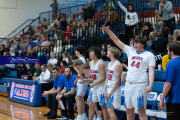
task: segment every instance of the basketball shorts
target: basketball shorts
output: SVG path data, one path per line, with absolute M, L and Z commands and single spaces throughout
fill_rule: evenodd
M 90 94 L 90 102 L 99 102 L 100 106 L 104 106 L 105 100 L 105 98 L 103 94 L 104 85 L 98 85 L 100 86 L 96 86 L 92 88 L 91 87 Z
M 111 107 L 112 104 L 115 109 L 116 109 L 120 107 L 121 103 L 121 90 L 120 85 L 116 90 L 111 96 L 109 100 L 106 99 L 106 107 L 109 108 Z M 107 94 L 109 94 L 113 88 L 114 87 L 108 87 L 108 85 L 106 90 Z
M 147 93 L 143 94 L 144 93 L 144 89 L 148 86 L 148 83 L 131 84 L 128 82 L 126 82 L 125 89 L 125 98 L 124 107 L 128 109 L 130 109 L 134 107 L 136 111 L 137 110 L 146 109 L 147 101 L 148 94 Z
M 84 82 L 83 84 L 77 83 L 76 94 L 78 96 L 85 96 L 86 90 L 89 83 L 90 82 Z

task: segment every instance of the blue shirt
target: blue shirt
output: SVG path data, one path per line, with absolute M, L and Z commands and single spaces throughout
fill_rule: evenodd
M 64 87 L 68 88 L 67 89 L 67 92 L 71 91 L 71 88 L 75 88 L 76 86 L 74 83 L 74 82 L 76 79 L 75 75 L 76 76 L 74 73 L 69 79 L 67 77 L 65 80 Z
M 41 46 L 42 42 L 42 39 L 38 41 L 38 39 L 36 43 L 38 46 Z
M 34 49 L 34 45 L 37 43 L 34 42 L 32 42 L 28 44 L 27 49 L 30 45 L 32 49 L 33 47 Z
M 77 18 L 80 23 L 82 15 L 82 14 L 77 17 Z
M 172 86 L 165 99 L 166 101 L 166 103 L 173 103 L 180 104 L 180 57 L 176 57 L 178 58 L 175 58 L 168 63 L 166 67 L 166 71 L 164 76 L 163 79 L 164 80 L 172 84 Z
M 66 77 L 62 74 L 61 73 L 58 79 L 56 78 L 54 79 L 54 83 L 53 87 L 57 89 L 57 88 L 61 87 L 62 89 L 64 86 L 64 82 L 66 78 L 64 78 Z

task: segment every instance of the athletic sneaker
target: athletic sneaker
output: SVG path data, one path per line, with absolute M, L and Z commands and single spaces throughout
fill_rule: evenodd
M 47 112 L 49 113 L 42 115 L 46 117 L 47 116 L 51 116 L 53 114 L 51 112 Z
M 67 117 L 65 116 L 59 116 L 55 119 L 67 119 Z
M 57 118 L 57 114 L 51 114 L 53 115 L 46 117 L 49 119 L 56 119 Z

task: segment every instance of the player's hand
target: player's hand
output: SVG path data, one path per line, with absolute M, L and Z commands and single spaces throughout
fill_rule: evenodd
M 60 101 L 63 96 L 60 94 L 59 93 L 56 97 L 56 100 L 59 101 Z
M 131 25 L 127 24 L 128 27 Z
M 160 105 L 159 103 L 161 109 L 165 109 L 164 104 L 164 99 L 161 99 L 160 101 Z
M 104 96 L 106 97 L 108 94 L 107 95 L 106 91 L 103 91 Z
M 102 25 L 102 28 L 100 28 L 103 32 L 104 35 L 104 31 L 108 31 L 109 30 L 109 26 L 107 27 L 106 27 Z
M 149 93 L 152 91 L 152 87 L 150 86 L 148 86 L 148 87 L 144 89 L 144 93 L 142 94 Z
M 89 84 L 90 87 L 93 88 L 95 86 L 94 83 Z
M 77 83 L 78 79 L 77 78 L 74 82 L 75 85 L 77 85 Z
M 111 94 L 108 94 L 104 97 L 108 100 L 109 100 L 111 96 L 109 95 Z
M 130 44 L 131 44 L 135 43 L 133 42 L 133 38 L 131 38 Z

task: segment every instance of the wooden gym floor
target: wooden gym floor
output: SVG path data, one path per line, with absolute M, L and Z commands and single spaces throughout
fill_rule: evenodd
M 8 101 L 7 97 L 0 96 L 0 120 L 47 120 L 47 118 L 42 115 L 45 114 L 50 111 L 49 110 L 47 107 L 48 106 L 37 107 L 33 107 L 17 103 L 9 101 Z M 60 115 L 60 111 L 58 108 L 58 115 Z

